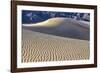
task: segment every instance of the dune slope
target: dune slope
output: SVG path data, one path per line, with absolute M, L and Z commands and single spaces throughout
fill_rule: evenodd
M 68 38 L 61 37 L 50 35 L 37 32 L 32 31 L 25 29 L 23 29 L 22 45 L 22 62 L 39 62 L 54 61 L 58 61 L 73 60 L 84 60 L 89 59 L 89 51 L 90 53 L 89 46 L 89 42 L 85 40 L 72 39 Z
M 86 24 L 70 18 L 53 18 L 46 20 L 46 21 L 34 24 L 23 24 L 23 28 L 29 29 L 30 30 L 39 32 L 43 33 L 50 34 L 58 36 L 67 37 L 81 39 L 85 40 L 89 40 L 89 24 Z

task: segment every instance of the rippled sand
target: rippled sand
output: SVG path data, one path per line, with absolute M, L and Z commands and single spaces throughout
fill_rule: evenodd
M 23 30 L 22 45 L 22 62 L 38 62 L 53 61 L 58 61 L 73 60 L 78 60 L 89 59 L 90 50 L 89 49 L 89 41 L 83 40 L 74 39 L 61 37 L 50 35 L 41 33 L 28 30 L 24 29 Z

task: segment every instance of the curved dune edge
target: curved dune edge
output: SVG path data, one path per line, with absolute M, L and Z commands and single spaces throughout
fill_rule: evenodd
M 30 62 L 38 62 L 53 61 L 58 61 L 73 60 L 84 60 L 89 59 L 89 52 L 90 54 L 89 45 L 89 41 L 83 40 L 73 39 L 61 37 L 50 35 L 41 33 L 28 30 L 24 29 L 23 30 L 22 45 L 22 61 L 23 63 L 27 62 L 25 63 Z
M 51 18 L 47 20 L 45 20 L 45 21 L 32 24 L 23 24 L 23 26 L 32 27 L 36 27 L 40 26 L 49 27 L 60 25 L 61 23 L 65 21 L 65 18 Z
M 31 24 L 23 24 L 23 26 L 30 27 L 41 27 L 39 26 L 44 27 L 52 27 L 57 26 L 62 24 L 66 24 L 67 26 L 68 22 L 69 21 L 75 23 L 80 26 L 84 27 L 89 28 L 89 23 L 84 22 L 86 21 L 82 22 L 84 21 L 79 21 L 69 18 L 59 17 L 55 17 L 57 18 L 51 18 L 42 22 Z

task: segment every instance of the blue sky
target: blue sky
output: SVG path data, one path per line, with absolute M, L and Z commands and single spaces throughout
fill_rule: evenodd
M 36 11 L 26 10 L 22 10 L 22 24 L 27 24 L 28 22 L 28 24 L 32 23 L 36 23 L 44 21 L 50 18 L 58 17 L 71 18 L 75 18 L 75 16 L 77 20 L 83 20 L 83 16 L 86 14 L 90 16 L 90 14 L 88 13 L 84 13 L 70 12 L 60 12 L 46 11 Z M 89 20 L 88 19 L 88 21 L 89 21 Z

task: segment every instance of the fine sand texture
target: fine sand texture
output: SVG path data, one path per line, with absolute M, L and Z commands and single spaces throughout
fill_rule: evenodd
M 41 62 L 56 61 L 60 61 L 75 60 L 84 60 L 89 59 L 90 54 L 89 45 L 89 41 L 85 40 L 74 39 L 61 37 L 48 34 L 37 32 L 25 29 L 23 29 L 22 34 L 22 51 L 21 49 L 22 55 L 22 61 L 23 63 L 34 62 Z

